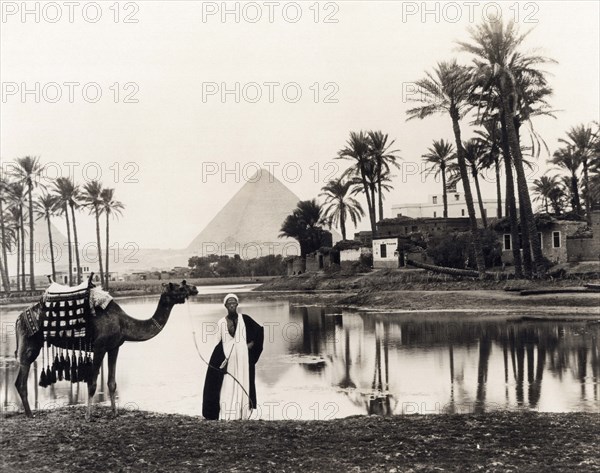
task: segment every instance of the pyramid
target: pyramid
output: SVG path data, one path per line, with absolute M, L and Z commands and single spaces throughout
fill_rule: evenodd
M 300 199 L 266 169 L 261 169 L 239 190 L 191 243 L 188 248 L 197 256 L 206 256 L 210 254 L 229 255 L 239 254 L 244 259 L 253 258 L 273 254 L 287 256 L 298 255 L 300 251 L 296 240 L 278 237 L 282 225 L 285 219 L 296 207 Z

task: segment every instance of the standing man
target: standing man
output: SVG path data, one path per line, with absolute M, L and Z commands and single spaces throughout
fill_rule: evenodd
M 218 331 L 219 341 L 211 356 L 204 385 L 202 414 L 207 419 L 213 420 L 220 419 L 225 420 L 248 419 L 251 414 L 251 410 L 256 408 L 255 365 L 263 351 L 264 328 L 247 315 L 238 313 L 239 298 L 234 294 L 228 294 L 224 299 L 224 304 L 227 310 L 227 315 L 218 321 Z

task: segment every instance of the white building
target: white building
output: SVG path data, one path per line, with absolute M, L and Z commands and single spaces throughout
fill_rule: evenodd
M 388 268 L 398 268 L 398 256 L 397 252 L 398 246 L 398 237 L 394 238 L 374 238 L 372 243 L 373 261 L 373 268 L 377 269 Z
M 420 203 L 398 204 L 392 205 L 392 217 L 404 216 L 414 218 L 443 218 L 443 194 L 429 195 L 427 203 Z M 448 218 L 468 217 L 467 205 L 464 197 L 464 193 L 460 192 L 447 192 L 448 206 Z M 488 218 L 493 218 L 497 217 L 497 199 L 483 199 L 484 210 Z M 474 205 L 477 218 L 481 218 L 478 202 L 475 197 Z

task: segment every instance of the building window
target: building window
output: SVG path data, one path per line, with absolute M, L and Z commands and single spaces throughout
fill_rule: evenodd
M 437 196 L 433 196 L 433 204 L 437 204 L 438 202 L 438 198 Z
M 511 235 L 509 234 L 505 234 L 503 235 L 504 251 L 508 251 L 511 250 Z
M 435 210 L 433 213 L 433 217 L 436 218 L 437 217 L 437 213 Z
M 555 231 L 552 233 L 553 241 L 553 248 L 560 248 L 561 246 L 561 236 L 560 231 Z
M 460 196 L 459 194 L 455 194 L 455 200 L 458 201 L 460 200 Z
M 386 258 L 387 256 L 387 251 L 386 244 L 381 244 L 380 247 L 380 254 L 381 258 Z
M 461 209 L 461 216 L 463 216 L 464 218 L 465 214 L 465 209 Z

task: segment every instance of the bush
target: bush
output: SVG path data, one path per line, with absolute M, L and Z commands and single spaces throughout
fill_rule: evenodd
M 455 268 L 461 269 L 465 269 L 465 265 L 468 251 L 468 242 L 463 233 L 453 233 L 448 235 L 431 239 L 428 246 L 427 255 L 432 258 L 435 265 L 439 266 Z
M 358 261 L 360 265 L 360 266 L 371 269 L 373 266 L 373 257 L 371 253 L 367 253 L 365 254 L 361 254 Z
M 476 268 L 475 252 L 473 247 L 471 234 L 466 232 L 452 233 L 444 236 L 432 238 L 429 242 L 427 251 L 427 255 L 433 259 L 435 265 L 460 269 L 467 269 Z M 484 258 L 486 268 L 493 267 L 501 264 L 501 245 L 495 232 L 490 229 L 481 229 L 480 236 Z

